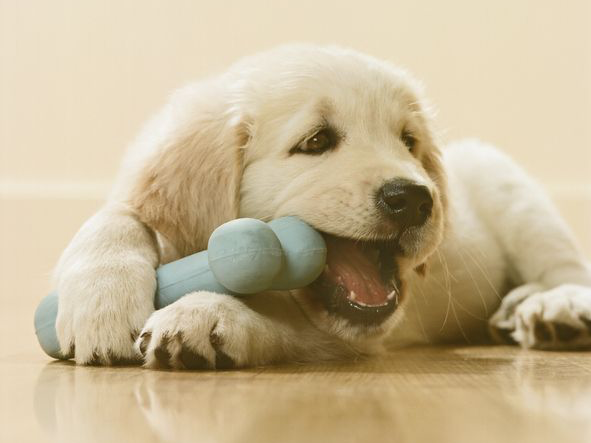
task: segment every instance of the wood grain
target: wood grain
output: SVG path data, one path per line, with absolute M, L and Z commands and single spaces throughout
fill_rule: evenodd
M 356 362 L 301 366 L 285 366 L 226 372 L 186 372 L 152 371 L 135 368 L 109 368 L 77 367 L 69 363 L 47 363 L 33 355 L 23 354 L 0 360 L 2 440 L 83 442 L 301 442 L 511 442 L 582 442 L 591 441 L 591 353 L 551 353 L 528 351 L 507 347 L 444 347 L 407 349 L 379 358 Z

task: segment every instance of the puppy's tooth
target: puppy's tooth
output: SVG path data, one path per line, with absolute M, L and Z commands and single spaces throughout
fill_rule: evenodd
M 392 291 L 392 292 L 387 295 L 387 299 L 390 300 L 394 299 L 397 295 L 397 291 L 395 290 Z
M 356 300 L 357 296 L 357 294 L 353 291 L 351 291 L 350 294 L 349 298 L 352 300 Z

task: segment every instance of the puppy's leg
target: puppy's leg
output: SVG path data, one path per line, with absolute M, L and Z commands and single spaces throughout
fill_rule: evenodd
M 155 270 L 158 263 L 158 253 L 153 235 L 125 206 L 111 205 L 104 208 L 85 223 L 64 252 L 57 267 L 56 274 L 59 305 L 56 329 L 62 353 L 67 354 L 74 351 L 77 364 L 114 364 L 121 362 L 138 360 L 138 356 L 133 347 L 134 340 L 153 310 L 153 300 L 156 283 Z
M 221 369 L 251 366 L 287 361 L 317 361 L 333 359 L 351 355 L 352 350 L 343 343 L 313 327 L 287 293 L 264 293 L 241 298 L 215 293 L 201 291 L 187 295 L 170 305 L 153 313 L 146 323 L 136 343 L 137 350 L 143 355 L 146 367 L 186 369 Z
M 591 345 L 591 267 L 584 259 L 566 225 L 539 186 L 508 158 L 495 150 L 482 146 L 463 147 L 467 156 L 460 170 L 464 180 L 472 186 L 472 202 L 502 246 L 510 266 L 512 277 L 523 285 L 512 290 L 504 299 L 498 311 L 490 320 L 491 330 L 497 339 L 508 338 L 526 347 L 549 349 L 577 348 Z

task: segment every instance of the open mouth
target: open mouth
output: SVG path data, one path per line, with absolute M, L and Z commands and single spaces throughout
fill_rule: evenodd
M 353 324 L 376 325 L 382 322 L 392 314 L 399 304 L 401 284 L 398 275 L 395 257 L 400 251 L 396 242 L 364 241 L 352 240 L 323 233 L 327 246 L 327 263 L 324 271 L 321 275 L 310 287 L 319 298 L 328 311 L 348 320 Z

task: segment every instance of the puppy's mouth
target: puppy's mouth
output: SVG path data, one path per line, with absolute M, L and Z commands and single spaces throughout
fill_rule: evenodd
M 395 259 L 396 255 L 400 253 L 400 247 L 396 242 L 362 241 L 348 239 L 327 234 L 323 234 L 327 245 L 327 261 L 325 269 L 321 275 L 310 287 L 328 312 L 346 319 L 352 324 L 377 325 L 387 319 L 396 309 L 400 301 L 400 292 L 401 284 Z

